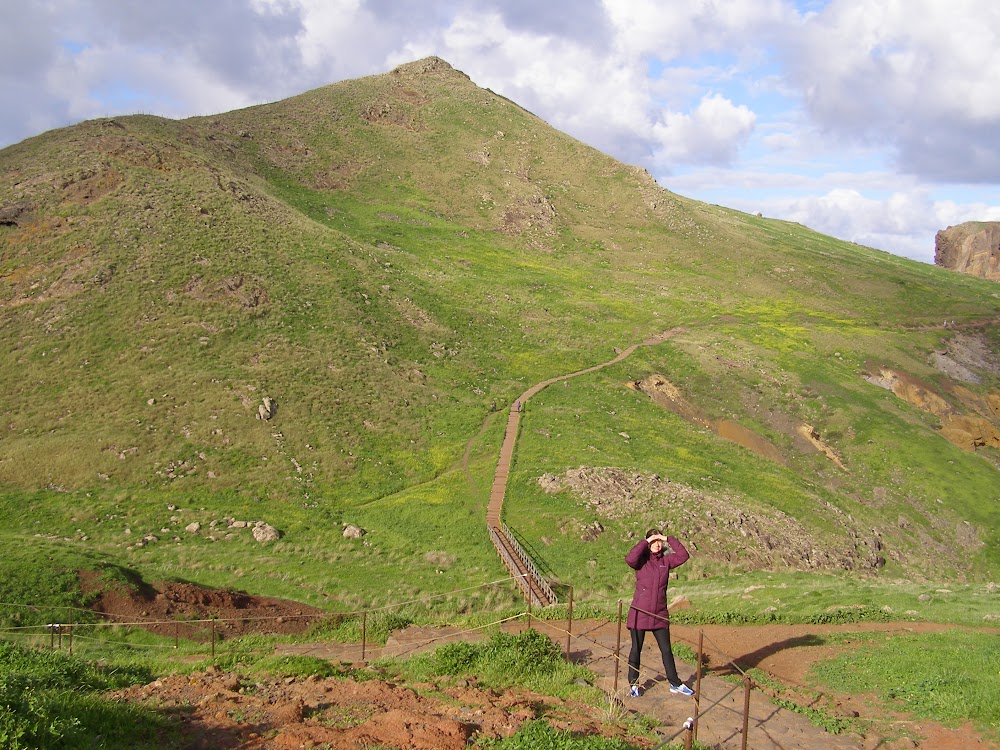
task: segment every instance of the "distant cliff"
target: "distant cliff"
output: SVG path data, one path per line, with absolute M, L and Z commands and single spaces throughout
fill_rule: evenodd
M 967 222 L 962 224 L 939 231 L 936 236 L 935 249 L 935 264 L 942 267 L 1000 282 L 1000 222 Z

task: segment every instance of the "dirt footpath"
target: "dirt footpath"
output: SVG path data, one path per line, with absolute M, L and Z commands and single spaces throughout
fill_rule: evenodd
M 843 696 L 822 693 L 803 684 L 812 663 L 830 657 L 852 645 L 834 646 L 817 645 L 823 633 L 903 630 L 925 632 L 948 629 L 942 625 L 910 623 L 873 623 L 841 625 L 778 625 L 762 627 L 711 626 L 691 627 L 672 625 L 673 640 L 695 648 L 702 632 L 709 673 L 702 680 L 697 740 L 719 750 L 735 750 L 742 747 L 744 692 L 735 663 L 743 670 L 757 667 L 791 688 L 781 696 L 802 706 L 824 711 L 829 715 L 875 723 L 866 735 L 828 733 L 800 714 L 775 705 L 766 687 L 751 690 L 747 747 L 757 750 L 899 750 L 917 748 L 941 750 L 988 750 L 993 746 L 983 741 L 969 724 L 956 730 L 891 714 L 874 695 Z M 573 623 L 570 655 L 572 660 L 586 665 L 599 676 L 599 686 L 619 700 L 623 710 L 641 713 L 657 720 L 661 742 L 675 736 L 681 742 L 684 722 L 695 714 L 695 699 L 670 693 L 662 674 L 654 671 L 662 666 L 654 640 L 648 639 L 642 655 L 644 694 L 636 700 L 626 696 L 627 631 L 622 634 L 621 655 L 616 659 L 617 626 L 603 622 L 579 621 Z M 384 656 L 405 656 L 455 640 L 473 640 L 481 636 L 451 628 L 422 628 L 413 626 L 393 633 L 383 649 L 368 649 L 367 660 Z M 360 645 L 301 644 L 282 648 L 285 653 L 307 653 L 331 659 L 359 659 Z M 534 620 L 532 626 L 546 633 L 565 649 L 567 634 L 565 621 L 545 622 Z M 677 661 L 681 677 L 694 688 L 695 665 Z M 517 622 L 504 629 L 519 630 L 525 626 Z
M 620 701 L 604 707 L 592 707 L 519 691 L 480 690 L 473 679 L 441 701 L 379 679 L 364 667 L 381 656 L 404 656 L 451 641 L 481 639 L 481 631 L 410 627 L 394 632 L 383 647 L 318 642 L 280 646 L 277 653 L 310 655 L 330 660 L 341 674 L 327 678 L 248 679 L 216 670 L 168 677 L 118 693 L 119 699 L 153 703 L 180 716 L 186 737 L 184 748 L 271 750 L 306 747 L 355 748 L 376 745 L 404 748 L 459 748 L 479 732 L 501 737 L 516 731 L 525 720 L 544 716 L 557 726 L 587 733 L 623 736 L 625 725 L 613 721 L 616 713 L 633 710 L 656 720 L 661 741 L 679 734 L 685 720 L 696 712 L 694 699 L 672 694 L 656 670 L 661 666 L 654 639 L 648 639 L 642 656 L 644 693 L 638 700 L 626 697 L 627 632 L 622 633 L 621 655 L 616 659 L 617 626 L 605 622 L 574 621 L 569 657 L 596 672 L 603 690 Z M 853 647 L 850 643 L 835 646 L 821 645 L 819 635 L 836 632 L 945 630 L 946 626 L 909 622 L 872 624 L 671 627 L 674 641 L 695 648 L 702 633 L 709 671 L 702 681 L 698 740 L 720 750 L 741 748 L 744 689 L 732 691 L 741 669 L 760 668 L 787 687 L 781 697 L 834 716 L 873 722 L 866 736 L 829 734 L 796 713 L 773 704 L 765 687 L 751 692 L 748 747 L 758 750 L 900 750 L 923 747 L 938 750 L 986 750 L 991 747 L 969 725 L 953 729 L 895 714 L 874 695 L 828 695 L 804 685 L 811 664 Z M 139 590 L 105 591 L 94 607 L 111 619 L 162 631 L 164 618 L 217 617 L 227 639 L 254 632 L 300 633 L 329 614 L 295 603 L 179 584 L 146 584 Z M 540 622 L 531 623 L 566 649 L 567 622 Z M 181 636 L 205 641 L 207 622 L 191 623 Z M 682 677 L 693 687 L 694 664 L 677 663 Z M 508 629 L 521 630 L 525 623 L 515 622 Z M 443 686 L 428 686 L 432 694 Z

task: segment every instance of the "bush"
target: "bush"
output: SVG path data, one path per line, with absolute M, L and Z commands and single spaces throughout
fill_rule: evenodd
M 434 665 L 433 670 L 435 674 L 455 676 L 468 674 L 475 671 L 475 666 L 481 655 L 482 647 L 476 644 L 465 642 L 455 642 L 439 647 L 434 654 Z
M 495 674 L 508 675 L 513 680 L 522 679 L 529 676 L 543 674 L 551 674 L 561 662 L 561 653 L 559 647 L 549 638 L 536 630 L 527 630 L 517 634 L 497 633 L 486 645 L 481 659 Z
M 565 668 L 559 647 L 545 635 L 534 630 L 527 630 L 518 634 L 496 633 L 488 642 L 455 642 L 440 646 L 433 653 L 417 655 L 408 661 L 409 668 L 413 673 L 430 676 L 445 676 L 476 675 L 485 684 L 501 687 L 524 683 L 536 677 L 552 675 L 560 668 Z

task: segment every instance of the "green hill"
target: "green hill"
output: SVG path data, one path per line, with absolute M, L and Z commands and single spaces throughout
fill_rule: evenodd
M 506 519 L 554 579 L 574 586 L 578 597 L 604 603 L 629 587 L 621 558 L 635 534 L 662 524 L 695 547 L 690 579 L 748 570 L 853 571 L 890 578 L 977 581 L 1000 575 L 1000 286 L 824 236 L 804 227 L 692 201 L 660 188 L 649 175 L 589 148 L 433 57 L 380 75 L 339 83 L 272 104 L 179 122 L 145 115 L 96 120 L 41 135 L 0 151 L 0 534 L 14 568 L 110 566 L 344 608 L 450 590 L 504 576 L 485 529 L 485 507 L 499 452 L 506 407 L 533 384 L 608 361 L 619 350 L 675 327 L 681 331 L 613 366 L 549 387 L 532 400 L 524 417 L 505 507 Z M 281 540 L 261 545 L 236 521 L 264 521 L 282 531 Z M 348 522 L 368 532 L 359 540 L 341 536 Z M 271 419 L 257 418 L 265 397 L 277 404 Z

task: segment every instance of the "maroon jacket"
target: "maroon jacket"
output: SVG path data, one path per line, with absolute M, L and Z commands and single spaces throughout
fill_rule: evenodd
M 666 593 L 670 570 L 681 565 L 689 559 L 689 553 L 681 543 L 673 536 L 667 536 L 667 542 L 671 549 L 670 554 L 664 554 L 665 548 L 655 555 L 651 553 L 648 542 L 644 539 L 638 542 L 625 557 L 626 563 L 635 570 L 636 584 L 635 591 L 627 618 L 628 629 L 651 630 L 668 627 L 668 619 Z

